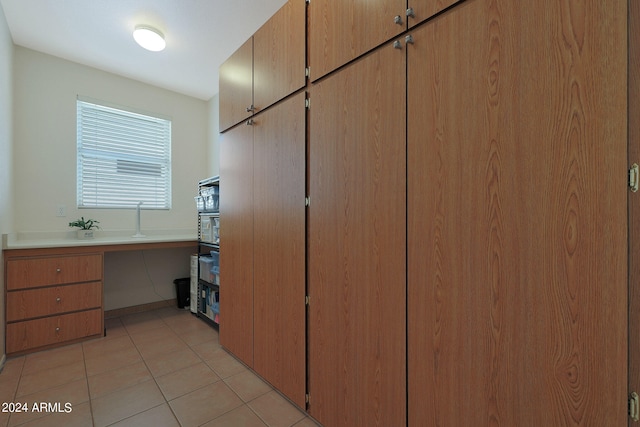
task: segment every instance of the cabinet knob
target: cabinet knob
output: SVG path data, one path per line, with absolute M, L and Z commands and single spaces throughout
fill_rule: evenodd
M 61 298 L 59 297 L 57 297 L 56 300 L 57 303 L 60 303 L 61 302 Z
M 247 119 L 246 125 L 250 126 L 254 125 L 254 121 L 253 119 L 249 119 L 248 121 Z
M 256 109 L 255 108 L 253 104 L 251 105 L 250 106 L 246 108 L 246 112 L 252 112 Z
M 414 39 L 413 39 L 412 35 L 408 35 L 406 36 L 405 37 L 405 43 L 409 44 L 413 44 L 414 43 Z
M 60 268 L 56 268 L 56 272 L 59 273 L 61 272 L 61 269 Z
M 396 40 L 395 42 L 394 40 L 393 47 L 396 49 L 402 49 L 402 45 L 400 41 Z
M 403 23 L 402 19 L 400 15 L 396 15 L 394 18 L 394 23 L 398 25 L 403 25 Z
M 56 327 L 55 330 L 57 332 L 61 331 L 60 330 L 60 327 Z
M 406 11 L 406 16 L 409 17 L 415 18 L 415 13 L 413 8 L 408 8 Z

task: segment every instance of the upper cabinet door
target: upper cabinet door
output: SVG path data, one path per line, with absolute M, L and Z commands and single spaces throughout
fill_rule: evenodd
M 256 112 L 265 108 L 301 88 L 305 86 L 305 35 L 306 5 L 305 0 L 290 0 L 254 34 L 254 101 Z
M 406 11 L 407 23 L 410 29 L 411 28 L 451 6 L 463 0 L 408 0 L 407 2 L 408 6 Z
M 250 38 L 220 66 L 219 73 L 219 89 L 220 111 L 219 115 L 220 125 L 220 130 L 223 131 L 240 122 L 248 118 L 253 112 L 253 38 Z
M 313 0 L 309 5 L 309 55 L 310 77 L 314 81 L 350 61 L 396 36 L 406 29 L 406 0 L 379 0 L 357 1 L 331 0 Z

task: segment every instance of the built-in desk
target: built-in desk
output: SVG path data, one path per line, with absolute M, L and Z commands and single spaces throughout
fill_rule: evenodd
M 197 244 L 195 233 L 155 233 L 143 238 L 136 238 L 114 234 L 89 240 L 71 239 L 68 234 L 31 236 L 21 239 L 19 235 L 3 235 L 3 248 L 5 268 L 6 338 L 6 354 L 11 355 L 20 354 L 99 336 L 104 332 L 104 298 L 103 294 L 104 272 L 104 254 L 108 252 L 190 247 L 195 249 Z

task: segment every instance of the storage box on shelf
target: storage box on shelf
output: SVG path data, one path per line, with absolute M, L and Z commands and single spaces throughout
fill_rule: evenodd
M 220 227 L 219 208 L 219 177 L 215 176 L 199 182 L 198 194 L 195 198 L 198 211 L 198 234 L 197 291 L 197 300 L 196 313 L 199 317 L 215 326 L 219 325 L 219 288 L 220 284 L 219 265 L 219 231 Z

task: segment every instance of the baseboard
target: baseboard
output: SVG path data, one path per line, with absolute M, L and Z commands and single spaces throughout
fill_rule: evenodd
M 133 306 L 110 310 L 104 312 L 104 318 L 106 319 L 118 317 L 125 315 L 140 313 L 154 310 L 166 307 L 177 307 L 177 299 L 171 299 Z

